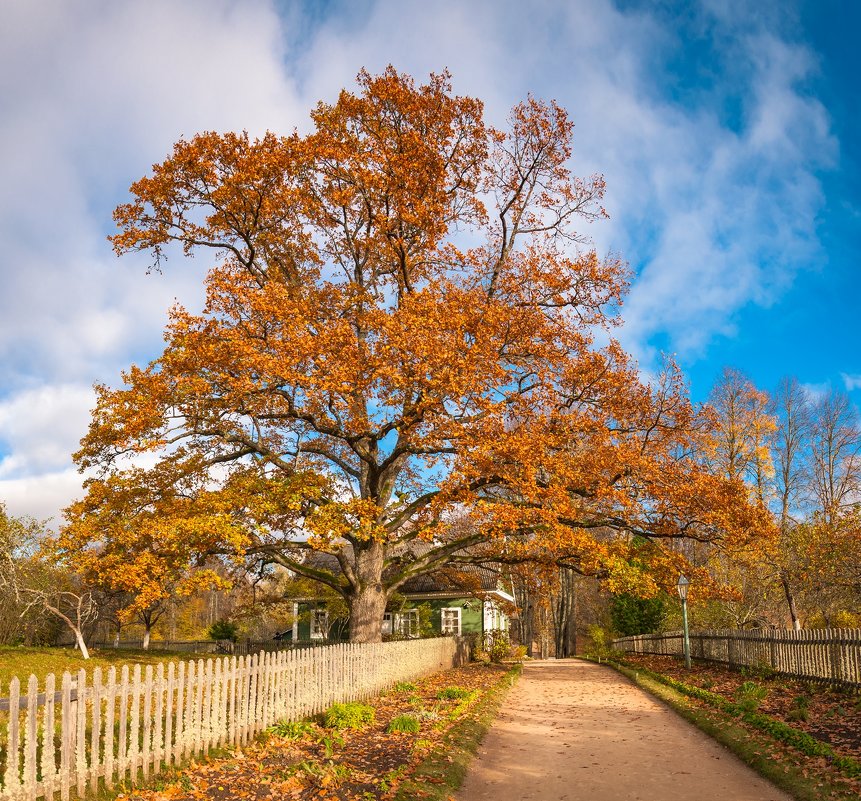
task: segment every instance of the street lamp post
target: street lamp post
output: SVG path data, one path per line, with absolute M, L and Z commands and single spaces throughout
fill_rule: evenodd
M 687 610 L 687 596 L 689 584 L 689 580 L 684 575 L 680 575 L 677 585 L 677 589 L 682 604 L 683 626 L 684 651 L 685 665 L 686 669 L 691 669 L 690 645 Z

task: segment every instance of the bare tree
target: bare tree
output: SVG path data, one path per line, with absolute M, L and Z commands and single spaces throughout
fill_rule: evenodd
M 827 525 L 831 525 L 846 511 L 861 500 L 861 433 L 857 411 L 846 393 L 831 390 L 814 406 L 811 430 L 811 491 L 823 520 Z
M 61 572 L 43 556 L 39 549 L 43 526 L 32 520 L 9 517 L 4 506 L 0 503 L 0 593 L 12 601 L 20 619 L 39 611 L 46 612 L 62 621 L 73 632 L 77 645 L 86 660 L 89 656 L 82 628 L 98 618 L 99 606 L 94 592 L 82 584 L 78 576 Z
M 48 565 L 33 557 L 27 560 L 14 563 L 11 570 L 3 570 L 0 580 L 6 584 L 6 588 L 14 597 L 23 617 L 35 610 L 42 610 L 61 620 L 72 632 L 84 659 L 89 659 L 89 654 L 83 631 L 85 626 L 95 621 L 99 615 L 99 604 L 93 591 L 82 585 L 72 577 L 65 586 L 58 586 L 56 573 Z
M 774 490 L 780 538 L 778 561 L 778 577 L 788 608 L 793 628 L 798 631 L 802 628 L 798 612 L 794 579 L 799 573 L 800 554 L 796 529 L 806 483 L 810 474 L 808 460 L 808 446 L 811 429 L 811 409 L 807 394 L 794 376 L 782 379 L 774 395 L 773 403 L 777 424 L 772 446 L 772 454 L 774 466 Z
M 713 471 L 732 480 L 746 481 L 754 487 L 759 500 L 764 503 L 769 493 L 769 487 L 773 471 L 769 450 L 774 435 L 775 421 L 769 410 L 769 398 L 767 394 L 757 389 L 747 376 L 736 369 L 727 367 L 713 388 L 709 398 L 709 403 L 716 416 L 716 429 L 710 461 Z

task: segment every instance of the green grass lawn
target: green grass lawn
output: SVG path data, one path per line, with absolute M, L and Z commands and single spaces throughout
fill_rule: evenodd
M 7 697 L 9 684 L 13 676 L 18 676 L 24 690 L 31 674 L 36 675 L 41 689 L 46 675 L 53 672 L 57 677 L 58 687 L 63 671 L 75 672 L 84 667 L 90 677 L 94 667 L 102 667 L 103 672 L 107 667 L 140 664 L 144 665 L 201 658 L 212 658 L 213 654 L 176 653 L 160 651 L 145 651 L 137 649 L 112 649 L 90 650 L 90 660 L 84 660 L 77 649 L 69 648 L 41 648 L 0 646 L 0 697 Z

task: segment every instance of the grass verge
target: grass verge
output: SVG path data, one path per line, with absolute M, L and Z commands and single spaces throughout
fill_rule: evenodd
M 213 658 L 223 655 L 134 649 L 92 649 L 90 660 L 84 660 L 77 649 L 59 647 L 41 648 L 18 646 L 0 646 L 0 698 L 6 695 L 12 676 L 17 676 L 25 689 L 31 674 L 37 676 L 41 689 L 47 673 L 54 673 L 59 681 L 64 671 L 75 673 L 83 667 L 91 679 L 94 667 L 101 667 L 104 672 L 113 665 L 119 671 L 124 664 L 131 666 L 138 664 L 143 665 Z
M 462 784 L 469 764 L 475 755 L 481 742 L 492 723 L 507 693 L 522 672 L 522 664 L 517 664 L 461 719 L 454 724 L 438 746 L 431 750 L 400 786 L 395 796 L 395 801 L 414 801 L 419 798 L 428 801 L 446 801 Z
M 709 692 L 715 698 L 701 698 L 700 694 L 706 692 L 643 669 L 633 669 L 614 661 L 604 659 L 600 663 L 615 669 L 637 685 L 666 704 L 688 721 L 726 747 L 748 765 L 798 801 L 822 801 L 827 798 L 836 801 L 859 801 L 857 790 L 845 783 L 840 776 L 828 775 L 828 764 L 836 772 L 839 768 L 820 754 L 816 763 L 812 755 L 800 756 L 785 749 L 795 744 L 772 735 L 768 725 L 772 719 L 760 714 L 739 715 L 734 704 L 721 696 Z

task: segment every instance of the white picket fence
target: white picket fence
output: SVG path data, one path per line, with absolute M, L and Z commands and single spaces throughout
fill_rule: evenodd
M 768 629 L 744 630 L 698 630 L 690 633 L 691 657 L 740 667 L 767 668 L 784 675 L 823 681 L 844 686 L 861 687 L 861 629 L 816 629 L 799 631 Z M 683 652 L 683 635 L 681 630 L 663 633 L 626 637 L 613 641 L 613 647 L 627 652 L 681 656 Z
M 41 693 L 35 676 L 31 676 L 24 694 L 16 677 L 8 687 L 8 721 L 4 763 L 0 761 L 1 801 L 53 801 L 56 795 L 67 801 L 74 790 L 78 799 L 105 787 L 134 782 L 213 749 L 243 745 L 278 720 L 299 720 L 323 711 L 333 703 L 369 698 L 396 683 L 461 664 L 468 659 L 468 645 L 461 638 L 443 638 L 370 644 L 342 644 L 313 649 L 194 661 L 133 667 L 123 666 L 118 678 L 116 668 L 93 670 L 91 680 L 82 668 L 75 677 L 64 672 L 58 693 L 54 674 L 48 675 Z

